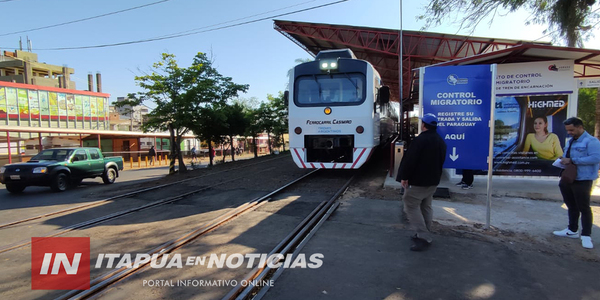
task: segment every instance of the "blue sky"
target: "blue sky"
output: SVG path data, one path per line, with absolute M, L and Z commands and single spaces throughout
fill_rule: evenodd
M 0 1 L 0 9 L 12 16 L 0 18 L 0 50 L 17 50 L 20 36 L 25 41 L 28 35 L 41 62 L 57 65 L 65 65 L 76 70 L 72 78 L 79 90 L 87 89 L 87 73 L 102 72 L 103 92 L 111 94 L 111 100 L 139 90 L 134 81 L 134 76 L 143 74 L 165 52 L 175 54 L 180 66 L 187 67 L 197 52 L 213 53 L 214 65 L 221 74 L 232 78 L 237 83 L 250 85 L 248 93 L 239 95 L 245 98 L 255 97 L 265 101 L 267 94 L 276 94 L 286 88 L 286 74 L 298 58 L 310 58 L 308 54 L 274 29 L 272 19 L 245 25 L 172 39 L 114 47 L 73 50 L 43 50 L 54 48 L 88 46 L 124 42 L 156 37 L 206 27 L 243 18 L 220 26 L 257 19 L 332 2 L 336 0 L 255 0 L 251 1 L 233 0 L 208 1 L 204 0 L 172 0 L 130 11 L 82 22 L 46 29 L 6 35 L 8 33 L 61 23 L 153 3 L 159 0 L 99 1 L 65 0 L 14 0 L 6 2 Z M 283 20 L 399 29 L 400 24 L 400 0 L 350 0 L 339 4 L 277 18 Z M 483 21 L 473 34 L 474 36 L 531 40 L 545 36 L 541 26 L 524 26 L 528 13 L 521 11 L 510 15 L 497 17 L 491 27 Z M 408 30 L 419 30 L 424 23 L 416 21 L 416 15 L 422 14 L 428 1 L 420 0 L 403 1 L 403 29 Z M 457 31 L 457 26 L 446 24 L 427 31 L 455 34 L 470 34 L 466 31 Z M 600 49 L 600 41 L 585 42 L 586 48 Z M 540 41 L 551 41 L 548 36 Z

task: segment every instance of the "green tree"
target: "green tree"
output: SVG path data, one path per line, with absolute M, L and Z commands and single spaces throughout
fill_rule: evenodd
M 600 88 L 596 88 L 595 107 L 595 127 L 594 136 L 599 139 L 600 139 Z
M 226 133 L 229 139 L 232 161 L 235 161 L 235 155 L 234 136 L 244 135 L 246 129 L 250 123 L 246 116 L 244 106 L 238 103 L 234 103 L 223 108 L 226 116 Z
M 598 130 L 596 120 L 595 118 L 596 114 L 595 110 L 596 102 L 596 98 L 597 88 L 580 88 L 578 95 L 578 104 L 577 113 L 578 117 L 582 119 L 584 124 L 584 128 L 589 132 L 592 132 L 593 128 L 595 131 L 595 135 L 598 136 Z
M 261 125 L 259 121 L 259 112 L 258 108 L 247 108 L 245 112 L 248 123 L 245 133 L 246 136 L 252 136 L 252 150 L 256 159 L 258 156 L 257 142 L 256 139 L 257 137 L 262 131 Z
M 244 117 L 247 123 L 245 130 L 242 134 L 246 137 L 252 137 L 252 141 L 251 145 L 247 145 L 252 147 L 250 151 L 254 152 L 254 157 L 257 158 L 258 154 L 256 144 L 256 139 L 258 135 L 261 131 L 257 124 L 257 110 L 260 105 L 261 101 L 256 97 L 245 98 L 239 97 L 232 100 L 233 104 L 238 104 L 243 107 Z
M 490 23 L 493 22 L 495 16 L 505 10 L 513 12 L 523 7 L 532 13 L 526 24 L 547 24 L 551 36 L 555 39 L 565 41 L 569 47 L 583 46 L 582 41 L 586 31 L 591 28 L 592 23 L 598 18 L 598 14 L 592 9 L 596 0 L 431 0 L 425 9 L 425 13 L 417 18 L 425 21 L 424 30 L 432 25 L 438 26 L 457 12 L 465 15 L 461 18 L 457 18 L 458 23 L 464 28 L 473 30 L 484 18 L 491 17 Z
M 275 118 L 275 113 L 272 107 L 267 103 L 261 103 L 260 107 L 258 108 L 256 113 L 257 115 L 257 125 L 259 129 L 260 127 L 261 132 L 267 132 L 267 141 L 269 149 L 269 153 L 272 153 L 272 149 L 271 136 L 276 126 Z
M 136 82 L 144 91 L 129 95 L 129 99 L 133 99 L 131 104 L 140 104 L 145 101 L 153 101 L 156 108 L 148 114 L 148 120 L 142 127 L 144 131 L 160 131 L 169 130 L 172 148 L 171 153 L 171 162 L 169 170 L 170 175 L 174 173 L 175 160 L 179 160 L 179 170 L 183 172 L 187 170 L 179 147 L 183 135 L 189 132 L 191 127 L 193 127 L 202 108 L 209 107 L 214 103 L 224 103 L 228 100 L 247 90 L 248 86 L 233 83 L 231 78 L 222 76 L 216 69 L 212 67 L 212 63 L 204 53 L 198 53 L 194 58 L 191 66 L 186 68 L 179 67 L 174 55 L 163 53 L 161 60 L 153 65 L 151 74 L 135 77 Z
M 209 163 L 212 167 L 215 157 L 212 155 L 213 151 L 213 143 L 217 144 L 221 144 L 223 141 L 222 137 L 227 131 L 226 125 L 227 117 L 223 108 L 225 105 L 218 103 L 213 104 L 200 107 L 197 111 L 198 113 L 195 118 L 194 122 L 191 126 L 191 130 L 195 133 L 198 138 L 207 142 L 209 149 Z
M 130 131 L 133 131 L 133 127 L 134 111 L 134 105 L 131 105 L 131 103 L 136 103 L 136 102 L 129 99 L 123 99 L 123 100 L 111 103 L 117 108 L 123 108 L 123 111 L 122 109 L 124 115 L 129 115 L 130 119 Z
M 254 109 L 258 108 L 260 104 L 260 100 L 256 97 L 245 98 L 243 97 L 237 97 L 230 101 L 234 104 L 238 104 L 240 105 L 245 109 Z
M 431 0 L 425 9 L 425 13 L 417 18 L 425 21 L 424 29 L 432 25 L 439 25 L 456 12 L 464 13 L 464 17 L 458 19 L 461 27 L 473 29 L 486 17 L 491 17 L 490 24 L 501 9 L 513 12 L 523 7 L 531 12 L 531 18 L 526 20 L 526 24 L 548 24 L 548 29 L 544 32 L 549 32 L 553 39 L 563 41 L 570 47 L 583 47 L 583 41 L 590 36 L 589 30 L 599 18 L 596 0 Z M 595 101 L 595 108 L 589 111 L 595 111 L 595 122 L 596 126 L 594 135 L 600 139 L 600 89 L 598 89 Z
M 267 97 L 269 105 L 272 111 L 273 123 L 273 133 L 276 137 L 276 145 L 283 145 L 283 149 L 285 152 L 285 147 L 284 134 L 287 134 L 289 130 L 288 127 L 288 107 L 285 105 L 283 92 L 280 91 L 277 97 L 275 97 L 269 94 Z

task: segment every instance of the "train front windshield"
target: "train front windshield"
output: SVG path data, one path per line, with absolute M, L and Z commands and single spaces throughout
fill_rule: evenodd
M 358 73 L 339 73 L 337 74 L 330 74 L 308 75 L 301 76 L 296 79 L 295 86 L 295 102 L 297 106 L 324 106 L 347 105 L 358 105 L 364 102 L 365 98 L 365 75 Z

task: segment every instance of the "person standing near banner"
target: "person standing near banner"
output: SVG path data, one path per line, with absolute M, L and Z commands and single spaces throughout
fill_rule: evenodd
M 468 190 L 466 189 L 471 189 L 473 188 L 474 176 L 475 170 L 467 169 L 462 169 L 462 178 L 460 182 L 455 185 L 459 186 L 463 189 Z
M 437 118 L 434 114 L 428 113 L 422 117 L 421 132 L 412 142 L 402 159 L 399 169 L 399 176 L 402 186 L 405 191 L 403 196 L 404 210 L 408 218 L 409 224 L 416 232 L 412 238 L 414 244 L 409 249 L 413 251 L 422 251 L 427 249 L 432 242 L 431 229 L 433 213 L 432 206 L 432 202 L 433 196 L 441 179 L 442 169 L 446 155 L 446 145 L 443 139 L 437 132 Z
M 593 223 L 593 214 L 590 205 L 590 196 L 594 180 L 598 178 L 598 171 L 600 164 L 600 141 L 596 138 L 587 133 L 584 129 L 582 120 L 576 117 L 572 117 L 564 121 L 565 128 L 567 132 L 572 138 L 565 147 L 565 156 L 560 158 L 563 165 L 573 164 L 576 165 L 577 173 L 575 180 L 571 183 L 567 183 L 562 181 L 558 184 L 565 203 L 568 209 L 569 226 L 563 230 L 553 232 L 554 235 L 564 237 L 579 238 L 578 228 L 580 214 L 582 226 L 581 237 L 582 247 L 589 249 L 593 249 L 593 244 L 591 238 L 591 231 Z

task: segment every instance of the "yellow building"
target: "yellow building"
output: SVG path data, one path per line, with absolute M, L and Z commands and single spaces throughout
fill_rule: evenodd
M 76 89 L 75 82 L 70 81 L 70 75 L 74 73 L 74 69 L 63 66 L 52 65 L 38 62 L 38 58 L 37 54 L 25 51 L 18 50 L 14 52 L 4 51 L 0 53 L 0 81 L 37 85 L 38 86 L 53 87 L 69 89 Z

